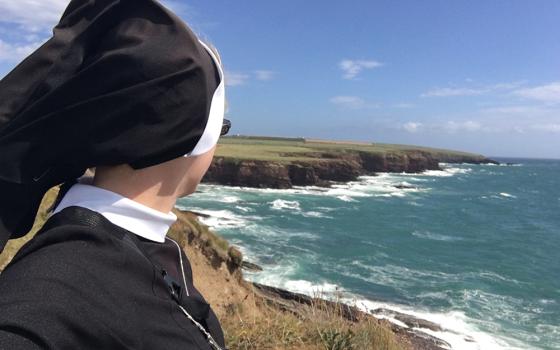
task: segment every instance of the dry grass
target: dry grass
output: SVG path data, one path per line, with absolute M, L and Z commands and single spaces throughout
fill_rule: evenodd
M 7 244 L 4 250 L 0 255 L 0 271 L 2 271 L 6 266 L 13 258 L 22 246 L 35 236 L 36 232 L 42 227 L 47 218 L 47 210 L 52 204 L 56 198 L 59 188 L 55 187 L 48 191 L 45 195 L 43 199 L 37 216 L 34 223 L 33 227 L 29 233 L 23 237 L 18 239 L 10 240 Z
M 403 349 L 390 329 L 385 325 L 373 317 L 365 315 L 358 315 L 358 320 L 354 322 L 346 319 L 341 308 L 335 308 L 316 297 L 311 305 L 300 305 L 296 312 L 282 311 L 278 307 L 253 294 L 248 302 L 232 305 L 225 316 L 220 319 L 226 335 L 227 343 L 231 350 L 282 349 L 345 350 L 392 350 Z M 260 312 L 251 312 L 256 309 Z

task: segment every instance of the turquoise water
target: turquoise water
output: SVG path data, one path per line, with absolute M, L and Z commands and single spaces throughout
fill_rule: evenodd
M 201 185 L 197 193 L 180 201 L 178 206 L 212 215 L 204 222 L 242 249 L 248 260 L 263 266 L 264 272 L 247 274 L 248 278 L 259 282 L 309 294 L 331 295 L 342 293 L 344 299 L 366 310 L 387 307 L 438 322 L 446 328 L 446 332 L 430 333 L 448 341 L 456 349 L 560 349 L 560 174 L 560 161 L 536 160 L 506 160 L 518 164 L 513 166 L 444 165 L 444 171 L 430 171 L 420 175 L 382 174 L 332 188 L 300 187 L 289 190 L 254 189 Z

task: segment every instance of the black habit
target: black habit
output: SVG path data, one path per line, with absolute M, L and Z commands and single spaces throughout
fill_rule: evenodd
M 194 286 L 191 267 L 186 256 L 170 239 L 163 244 L 146 240 L 112 223 L 99 213 L 79 206 L 70 206 L 51 216 L 35 238 L 24 246 L 0 276 L 0 350 L 34 349 L 170 349 L 212 349 L 206 337 L 181 310 L 180 305 L 211 334 L 220 347 L 224 348 L 224 336 L 215 314 Z M 179 252 L 185 268 L 181 271 Z

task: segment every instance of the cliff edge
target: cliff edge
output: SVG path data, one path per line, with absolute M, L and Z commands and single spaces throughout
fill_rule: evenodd
M 414 146 L 325 141 L 300 139 L 249 137 L 229 137 L 220 140 L 213 162 L 203 180 L 204 182 L 232 186 L 285 189 L 294 186 L 320 186 L 327 187 L 336 182 L 354 181 L 361 175 L 374 175 L 381 172 L 400 173 L 418 173 L 428 170 L 440 170 L 440 163 L 461 163 L 480 164 L 497 162 L 482 155 L 446 150 Z

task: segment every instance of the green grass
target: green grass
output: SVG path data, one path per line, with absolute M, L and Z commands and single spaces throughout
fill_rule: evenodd
M 465 152 L 418 146 L 375 143 L 370 144 L 360 143 L 347 143 L 306 141 L 305 139 L 289 139 L 262 137 L 225 137 L 220 140 L 215 156 L 238 160 L 256 160 L 286 162 L 315 160 L 319 158 L 325 159 L 324 154 L 326 153 L 333 154 L 363 152 L 382 154 L 399 154 L 415 152 L 425 152 L 433 154 L 436 157 L 465 156 L 477 158 L 484 156 Z

